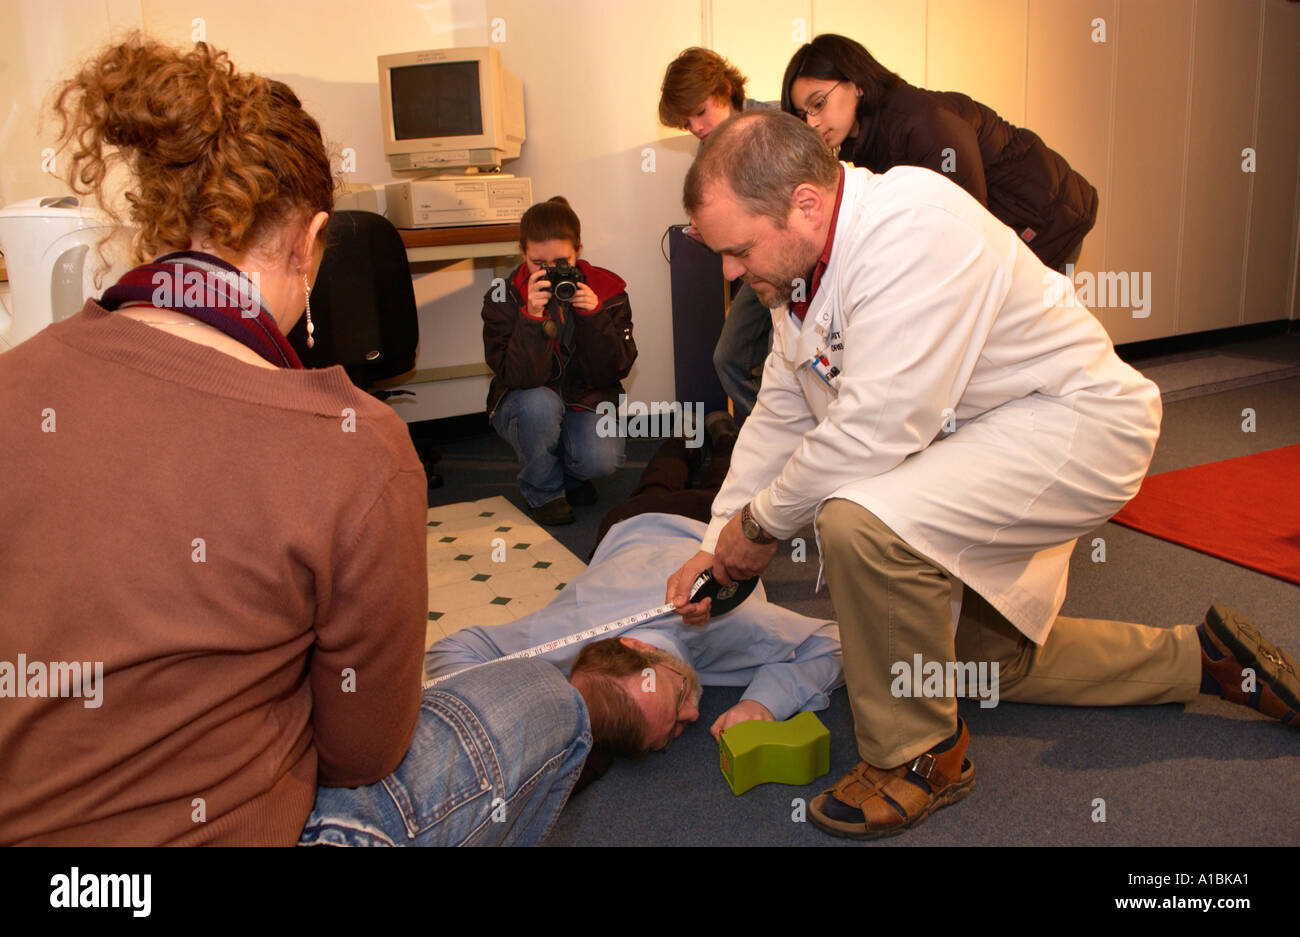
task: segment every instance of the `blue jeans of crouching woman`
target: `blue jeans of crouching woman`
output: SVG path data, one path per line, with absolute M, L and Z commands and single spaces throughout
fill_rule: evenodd
M 555 392 L 545 387 L 509 391 L 502 399 L 491 418 L 494 430 L 513 447 L 522 465 L 518 478 L 522 495 L 530 507 L 536 508 L 563 496 L 566 488 L 576 487 L 585 480 L 608 476 L 622 466 L 625 460 L 625 440 L 617 436 L 602 437 L 597 431 L 599 414 L 589 410 L 574 410 L 567 407 Z
M 468 672 L 425 690 L 414 736 L 402 764 L 382 781 L 360 788 L 319 788 L 315 804 L 305 826 L 299 845 L 537 845 L 550 833 L 579 776 L 591 746 L 589 716 L 581 696 L 551 663 L 527 659 L 500 662 Z

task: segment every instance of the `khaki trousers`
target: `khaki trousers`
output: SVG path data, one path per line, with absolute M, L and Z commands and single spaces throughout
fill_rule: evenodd
M 986 662 L 985 671 L 991 678 L 995 661 L 998 700 L 1047 704 L 1098 706 L 1188 702 L 1198 694 L 1201 680 L 1200 646 L 1194 625 L 1158 628 L 1139 624 L 1058 616 L 1044 645 L 1035 645 L 982 597 L 965 588 L 957 634 L 953 634 L 951 611 L 951 573 L 904 542 L 871 512 L 848 500 L 832 499 L 823 506 L 817 522 L 826 577 L 840 626 L 845 679 L 851 702 L 860 757 L 871 765 L 888 769 L 915 758 L 952 734 L 957 726 L 957 704 L 952 681 L 937 695 L 938 682 L 903 680 L 904 669 L 911 677 L 923 672 L 921 664 L 933 662 L 928 671 L 957 672 L 950 662 Z M 967 684 L 963 696 L 990 697 Z

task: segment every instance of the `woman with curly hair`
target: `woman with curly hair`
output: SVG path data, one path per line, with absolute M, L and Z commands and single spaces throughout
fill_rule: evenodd
M 307 309 L 333 201 L 333 179 L 320 128 L 286 84 L 243 72 L 203 42 L 183 52 L 137 36 L 102 51 L 59 89 L 56 102 L 73 190 L 102 202 L 116 164 L 130 171 L 125 197 L 140 262 L 99 298 L 0 357 L 0 399 L 9 418 L 0 427 L 8 480 L 0 496 L 0 596 L 0 739 L 5 777 L 0 789 L 0 843 L 229 844 L 536 842 L 546 835 L 575 780 L 589 745 L 587 711 L 559 673 L 525 661 L 499 665 L 420 690 L 427 598 L 424 473 L 401 419 L 351 384 L 341 366 L 305 371 L 285 336 Z

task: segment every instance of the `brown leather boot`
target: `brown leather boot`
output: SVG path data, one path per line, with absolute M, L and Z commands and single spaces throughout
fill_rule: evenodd
M 1217 692 L 1223 699 L 1253 708 L 1294 728 L 1300 729 L 1300 669 L 1294 659 L 1263 637 L 1249 621 L 1229 608 L 1213 604 L 1206 614 L 1204 623 L 1197 628 L 1202 647 L 1203 692 Z

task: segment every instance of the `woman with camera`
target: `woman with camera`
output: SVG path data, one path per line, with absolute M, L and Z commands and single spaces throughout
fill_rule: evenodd
M 596 407 L 604 402 L 617 407 L 622 385 L 637 356 L 625 280 L 612 272 L 577 259 L 581 250 L 580 221 L 566 200 L 558 196 L 529 208 L 520 221 L 520 248 L 525 260 L 503 284 L 494 284 L 485 296 L 483 308 L 485 359 L 493 373 L 486 408 L 495 431 L 513 446 L 522 466 L 518 477 L 521 491 L 533 517 L 545 526 L 573 523 L 572 505 L 594 504 L 598 497 L 590 479 L 607 476 L 623 465 L 626 440 L 615 434 L 601 435 Z
M 913 87 L 875 60 L 860 43 L 835 34 L 822 34 L 798 50 L 788 64 L 782 84 L 781 108 L 813 126 L 841 159 L 880 174 L 897 165 L 916 165 L 943 173 L 984 204 L 993 215 L 1012 228 L 1046 265 L 1060 269 L 1078 259 L 1084 237 L 1095 223 L 1098 205 L 1097 190 L 1032 131 L 1011 125 L 986 106 L 959 92 L 941 92 Z

